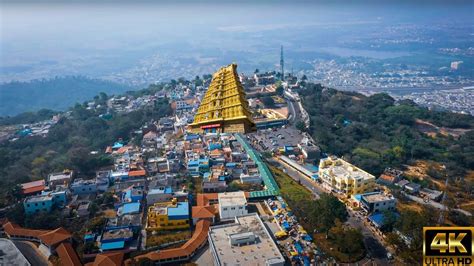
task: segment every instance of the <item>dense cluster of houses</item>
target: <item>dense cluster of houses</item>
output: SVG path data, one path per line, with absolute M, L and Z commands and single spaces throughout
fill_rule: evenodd
M 256 164 L 247 154 L 243 148 L 233 135 L 229 134 L 222 134 L 220 135 L 187 135 L 183 144 L 185 162 L 188 173 L 193 177 L 198 177 L 202 178 L 202 189 L 204 193 L 221 192 L 226 192 L 229 183 L 234 182 L 259 186 L 263 181 Z

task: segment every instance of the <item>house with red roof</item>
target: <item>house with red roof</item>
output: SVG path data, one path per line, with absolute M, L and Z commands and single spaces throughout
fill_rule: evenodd
M 209 206 L 193 206 L 192 209 L 192 214 L 193 224 L 195 224 L 200 220 L 209 220 L 212 224 L 215 222 L 215 218 L 218 211 L 215 205 L 211 205 Z
M 84 265 L 86 266 L 119 266 L 123 265 L 124 253 L 120 252 L 109 252 L 111 253 L 106 253 L 98 254 L 93 262 L 91 262 Z
M 26 183 L 21 184 L 22 190 L 22 194 L 25 195 L 34 195 L 39 194 L 44 190 L 45 186 L 45 180 L 36 180 L 38 181 L 34 181 Z

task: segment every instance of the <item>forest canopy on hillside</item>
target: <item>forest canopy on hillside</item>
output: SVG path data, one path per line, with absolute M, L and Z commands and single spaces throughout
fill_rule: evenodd
M 318 84 L 308 84 L 305 89 L 300 92 L 303 104 L 309 114 L 311 121 L 309 131 L 323 150 L 330 154 L 342 156 L 362 168 L 376 175 L 380 174 L 386 167 L 401 167 L 405 164 L 409 164 L 415 160 L 430 160 L 445 164 L 449 177 L 456 178 L 463 177 L 469 169 L 474 169 L 474 116 L 448 112 L 434 111 L 417 105 L 411 101 L 396 101 L 387 94 L 383 93 L 367 96 L 354 92 L 339 91 L 334 89 L 325 88 Z M 459 136 L 436 134 L 431 136 L 421 131 L 418 124 L 420 120 L 440 127 L 461 129 L 464 133 Z

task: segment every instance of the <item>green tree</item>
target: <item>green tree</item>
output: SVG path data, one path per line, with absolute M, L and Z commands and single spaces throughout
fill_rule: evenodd
M 6 216 L 8 220 L 15 223 L 20 225 L 24 225 L 25 221 L 25 215 L 24 208 L 22 203 L 18 203 L 11 207 L 7 210 Z
M 196 76 L 194 80 L 195 87 L 196 86 L 202 86 L 203 84 L 203 80 L 201 80 L 199 76 Z
M 265 96 L 262 98 L 262 102 L 265 106 L 265 107 L 269 108 L 273 108 L 275 106 L 275 102 L 273 98 L 269 96 Z
M 423 231 L 423 227 L 428 226 L 434 226 L 437 224 L 438 212 L 430 208 L 425 208 L 420 212 L 409 210 L 402 210 L 400 217 L 395 224 L 395 228 L 401 232 L 410 241 L 410 245 L 404 245 L 400 243 L 404 240 L 397 240 L 393 235 L 391 241 L 399 245 L 399 254 L 406 264 L 415 264 L 422 260 Z
M 22 199 L 24 195 L 23 195 L 22 191 L 23 192 L 22 186 L 19 184 L 17 184 L 13 186 L 14 187 L 10 189 L 7 195 L 8 198 L 10 202 L 15 203 L 16 203 Z
M 297 121 L 295 125 L 296 128 L 301 131 L 305 131 L 306 129 L 305 123 L 302 121 Z
M 25 221 L 25 227 L 31 228 L 34 229 L 55 229 L 61 226 L 61 216 L 58 210 L 54 210 L 50 213 L 46 212 L 40 212 L 33 215 L 27 215 Z
M 95 232 L 100 232 L 105 225 L 107 220 L 105 217 L 101 216 L 97 216 L 89 220 L 89 221 L 86 226 L 86 228 L 88 231 Z
M 33 168 L 32 171 L 33 176 L 34 176 L 37 178 L 44 178 L 47 172 L 47 167 L 48 165 L 46 160 L 44 157 L 40 156 L 41 157 L 36 157 L 32 162 L 31 164 Z
M 275 90 L 276 94 L 281 96 L 282 94 L 283 96 L 284 90 L 284 89 L 282 85 L 279 85 Z
M 382 214 L 383 215 L 384 223 L 383 230 L 386 231 L 390 232 L 392 231 L 394 227 L 396 222 L 397 222 L 395 214 L 392 211 L 388 210 L 384 210 Z
M 344 253 L 348 255 L 348 257 L 352 257 L 359 256 L 359 257 L 363 254 L 365 249 L 363 241 L 363 236 L 360 230 L 354 228 L 350 228 L 346 227 L 337 219 L 336 220 L 333 227 L 329 231 L 329 236 L 330 241 L 334 244 L 339 251 Z
M 322 194 L 320 198 L 314 202 L 312 207 L 310 210 L 309 220 L 314 224 L 322 231 L 326 233 L 326 237 L 328 237 L 328 232 L 334 225 L 337 219 L 344 223 L 347 219 L 348 214 L 345 205 L 341 202 L 334 196 L 329 194 Z

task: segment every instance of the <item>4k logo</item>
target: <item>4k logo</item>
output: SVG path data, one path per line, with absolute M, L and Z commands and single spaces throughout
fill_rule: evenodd
M 474 228 L 470 227 L 424 227 L 423 232 L 424 239 L 423 244 L 423 264 L 426 265 L 471 265 L 473 261 L 473 245 L 474 247 L 473 236 Z

